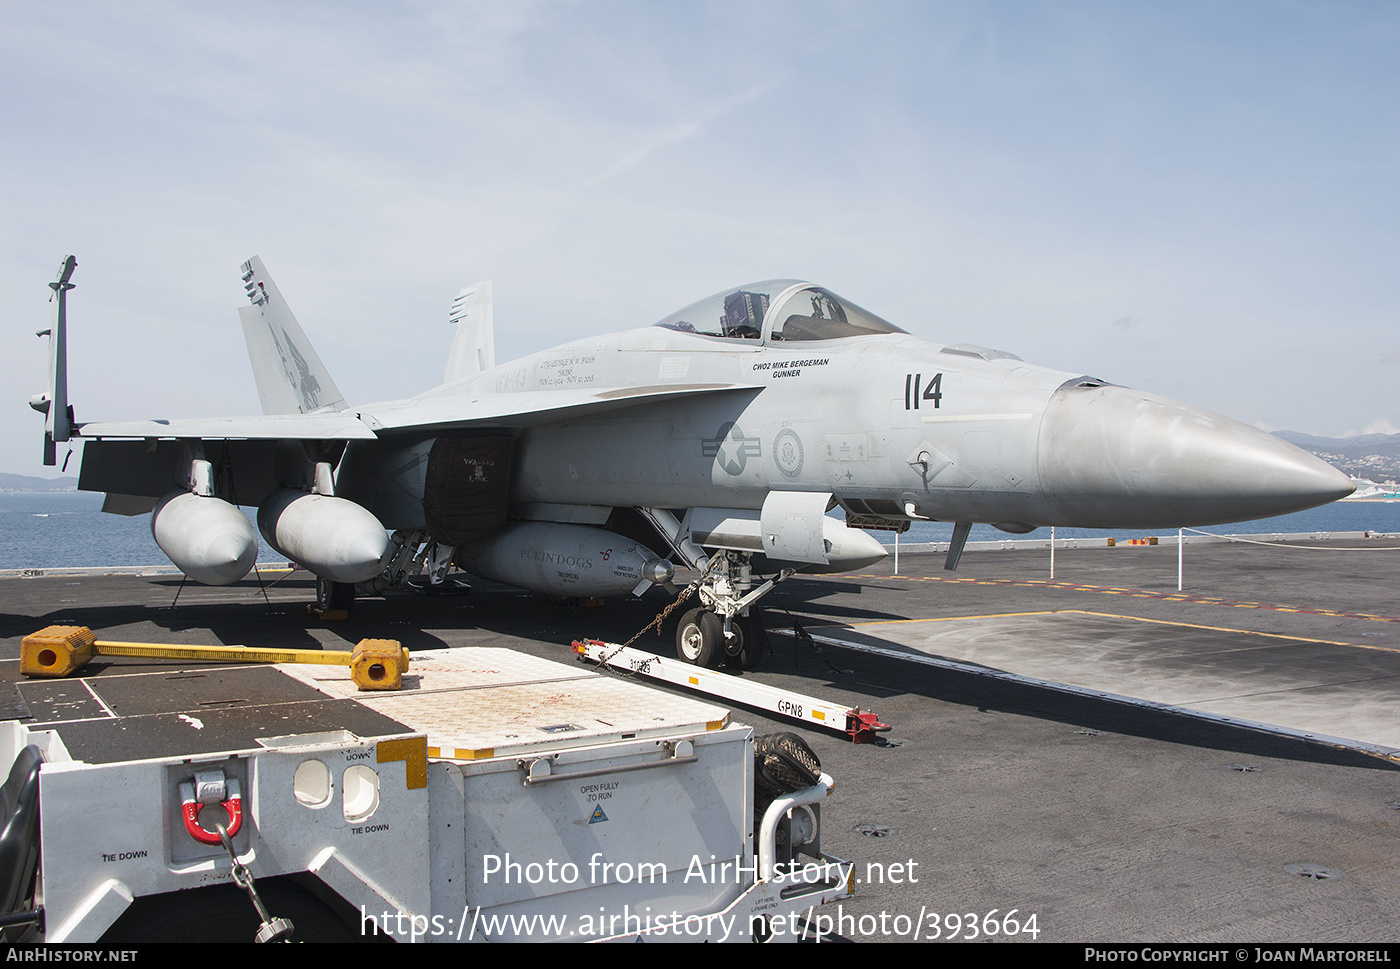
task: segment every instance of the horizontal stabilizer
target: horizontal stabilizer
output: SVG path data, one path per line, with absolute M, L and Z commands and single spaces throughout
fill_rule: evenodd
M 254 256 L 242 265 L 240 273 L 252 305 L 240 308 L 239 314 L 264 414 L 293 414 L 344 409 L 346 402 L 258 257 Z

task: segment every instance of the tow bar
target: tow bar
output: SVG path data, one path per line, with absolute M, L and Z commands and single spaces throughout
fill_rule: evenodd
M 891 728 L 879 720 L 874 713 L 759 683 L 752 680 L 702 668 L 647 652 L 597 640 L 577 640 L 572 643 L 573 650 L 583 660 L 634 672 L 643 676 L 721 698 L 785 718 L 843 732 L 856 744 L 877 741 L 877 735 Z

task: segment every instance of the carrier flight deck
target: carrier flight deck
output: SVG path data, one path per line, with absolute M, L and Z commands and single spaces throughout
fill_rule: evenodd
M 967 552 L 957 573 L 944 572 L 942 555 L 901 555 L 899 576 L 888 559 L 862 574 L 790 579 L 765 605 L 771 650 L 747 677 L 877 712 L 892 728 L 882 743 L 853 745 L 838 736 L 736 710 L 757 731 L 798 730 L 840 786 L 823 815 L 823 848 L 858 862 L 854 897 L 821 910 L 822 928 L 851 941 L 1034 938 L 1040 941 L 1393 942 L 1400 901 L 1400 729 L 1393 711 L 1400 686 L 1400 539 L 1309 543 L 1310 549 L 1227 544 L 1187 547 L 1184 589 L 1177 591 L 1176 549 L 1165 545 L 1059 551 L 1052 581 L 1046 552 Z M 109 715 L 79 681 L 22 681 L 17 662 L 21 637 L 49 625 L 86 625 L 108 640 L 344 650 L 363 638 L 397 639 L 416 656 L 445 647 L 502 647 L 568 663 L 573 638 L 626 641 L 670 601 L 662 590 L 586 610 L 481 581 L 468 594 L 361 599 L 348 621 L 326 623 L 306 613 L 315 583 L 303 573 L 277 573 L 219 589 L 181 584 L 179 574 L 109 575 L 55 573 L 0 579 L 0 701 L 5 717 L 40 722 L 99 721 Z M 90 679 L 161 670 L 177 676 L 189 663 L 98 656 L 81 673 Z M 242 693 L 199 697 L 210 711 L 260 702 Z M 670 654 L 673 629 L 633 645 Z M 796 616 L 821 653 L 789 634 Z

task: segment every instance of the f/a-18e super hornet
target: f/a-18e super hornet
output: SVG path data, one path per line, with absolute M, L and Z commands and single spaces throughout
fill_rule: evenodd
M 54 463 L 56 442 L 84 440 L 79 488 L 107 493 L 106 511 L 152 514 L 153 537 L 173 562 L 192 578 L 216 585 L 240 580 L 256 561 L 257 539 L 237 505 L 258 507 L 258 527 L 270 545 L 317 576 L 322 603 L 333 606 L 388 588 L 423 570 L 439 583 L 453 564 L 476 575 L 550 595 L 590 597 L 636 593 L 672 580 L 674 558 L 693 571 L 700 602 L 678 625 L 678 652 L 693 663 L 756 658 L 750 611 L 775 582 L 797 571 L 840 572 L 868 566 L 886 555 L 874 538 L 827 515 L 839 505 L 850 523 L 901 527 L 913 519 L 956 522 L 946 565 L 955 568 L 972 522 L 1019 534 L 1043 525 L 1134 528 L 1213 524 L 1288 513 L 1343 497 L 1353 490 L 1347 476 L 1281 440 L 1222 416 L 1087 376 L 1050 370 L 980 345 L 928 343 L 820 286 L 788 279 L 753 283 L 704 299 L 647 327 L 577 341 L 506 364 L 495 363 L 490 283 L 462 290 L 449 315 L 457 328 L 442 385 L 407 400 L 351 406 L 337 387 L 257 257 L 241 266 L 249 303 L 240 313 L 264 415 L 230 419 L 76 423 L 66 400 L 65 297 L 75 262 L 69 256 L 56 280 L 49 391 L 30 402 L 46 415 L 46 463 Z

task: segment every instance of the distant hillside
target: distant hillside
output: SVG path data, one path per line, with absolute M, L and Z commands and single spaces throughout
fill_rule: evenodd
M 1379 482 L 1400 480 L 1400 434 L 1374 434 L 1343 438 L 1318 437 L 1291 431 L 1277 431 L 1275 435 L 1318 456 L 1347 474 Z
M 0 492 L 75 492 L 78 480 L 74 477 L 46 478 L 12 474 L 0 473 Z

